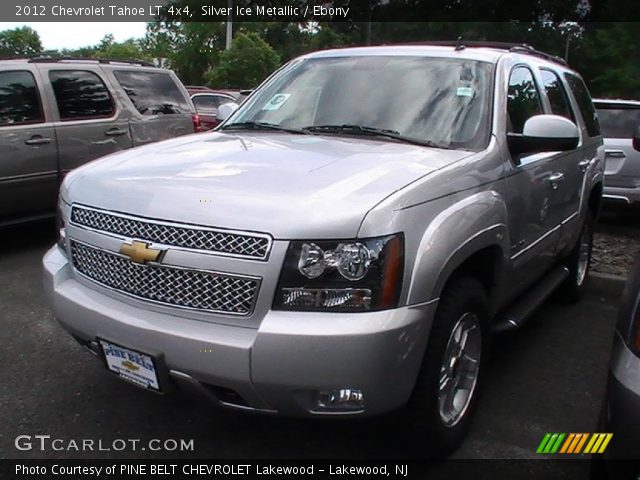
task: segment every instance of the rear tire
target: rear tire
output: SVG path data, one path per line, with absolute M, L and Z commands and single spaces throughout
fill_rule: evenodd
M 559 297 L 568 302 L 576 302 L 582 297 L 589 279 L 595 222 L 594 212 L 588 211 L 578 240 L 571 253 L 565 260 L 564 264 L 569 270 L 569 275 L 559 289 Z
M 437 308 L 422 365 L 414 390 L 406 408 L 409 428 L 416 433 L 415 438 L 422 438 L 429 443 L 426 455 L 430 457 L 440 457 L 450 454 L 459 447 L 467 433 L 476 402 L 488 351 L 488 302 L 486 293 L 480 282 L 469 276 L 458 276 L 449 281 L 442 294 Z

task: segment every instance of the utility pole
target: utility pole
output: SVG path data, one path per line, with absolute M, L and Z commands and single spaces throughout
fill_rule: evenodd
M 225 49 L 228 50 L 230 49 L 232 41 L 233 27 L 232 14 L 233 4 L 233 0 L 228 0 L 228 9 L 229 7 L 226 25 L 226 38 Z

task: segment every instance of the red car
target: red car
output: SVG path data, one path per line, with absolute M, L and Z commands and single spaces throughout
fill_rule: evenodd
M 231 102 L 236 102 L 236 97 L 230 92 L 222 90 L 214 90 L 208 87 L 200 86 L 185 86 L 196 109 L 197 114 L 200 118 L 200 131 L 205 131 L 215 128 L 221 121 L 217 119 L 218 107 L 223 104 Z

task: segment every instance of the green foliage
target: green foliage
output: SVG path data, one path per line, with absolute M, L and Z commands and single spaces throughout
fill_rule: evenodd
M 637 23 L 631 22 L 616 22 L 607 25 L 606 27 L 594 30 L 584 41 L 590 55 L 590 65 L 586 65 L 582 72 L 588 82 L 592 95 L 623 98 L 640 98 L 640 30 Z
M 0 56 L 30 56 L 42 53 L 42 45 L 38 33 L 30 27 L 26 26 L 0 32 Z
M 147 35 L 144 43 L 154 51 L 154 58 L 167 58 L 169 67 L 173 69 L 185 84 L 202 84 L 205 74 L 217 62 L 220 51 L 224 48 L 225 34 L 225 24 L 220 22 L 187 22 L 183 23 L 169 22 L 150 23 L 147 28 Z
M 108 34 L 104 37 L 100 43 L 94 49 L 93 56 L 98 58 L 119 59 L 126 59 L 149 60 L 153 59 L 143 50 L 143 47 L 140 41 L 135 39 L 129 39 L 122 42 L 115 42 L 113 35 Z
M 209 76 L 208 81 L 209 85 L 216 88 L 251 88 L 256 86 L 278 67 L 280 63 L 280 57 L 259 35 L 253 32 L 246 33 L 240 32 L 235 36 L 230 49 L 220 53 L 220 60 Z

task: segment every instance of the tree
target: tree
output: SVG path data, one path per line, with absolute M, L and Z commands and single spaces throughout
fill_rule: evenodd
M 208 83 L 217 88 L 248 88 L 255 87 L 279 66 L 280 58 L 276 51 L 257 34 L 252 32 L 246 33 L 241 32 L 236 34 L 230 49 L 220 53 L 220 60 L 209 76 Z
M 185 84 L 201 84 L 207 71 L 217 62 L 219 53 L 224 47 L 225 37 L 225 26 L 223 22 L 184 22 L 163 21 L 149 23 L 147 27 L 147 34 L 142 44 L 148 45 L 155 58 L 167 58 L 170 66 Z
M 29 27 L 26 26 L 0 32 L 0 56 L 30 56 L 40 54 L 43 50 L 40 38 L 37 32 Z
M 151 60 L 151 58 L 143 49 L 141 41 L 132 38 L 124 41 L 125 42 L 115 42 L 113 35 L 107 34 L 95 48 L 93 55 L 98 58 L 119 59 Z

